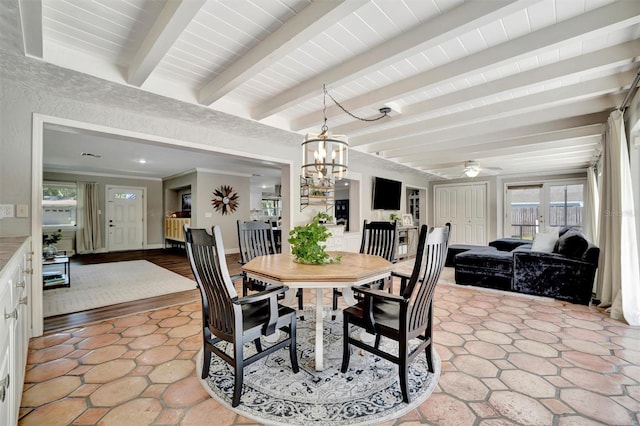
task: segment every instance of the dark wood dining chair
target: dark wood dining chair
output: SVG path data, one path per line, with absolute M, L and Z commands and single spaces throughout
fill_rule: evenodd
M 239 264 L 244 265 L 256 257 L 273 254 L 280 252 L 280 246 L 277 242 L 271 224 L 267 222 L 237 220 L 237 231 L 240 254 Z M 251 279 L 250 280 L 243 271 L 243 296 L 247 295 L 249 290 L 254 291 L 263 291 L 269 287 L 267 283 Z M 302 289 L 297 289 L 296 294 L 298 301 L 298 309 L 303 310 L 303 294 Z
M 238 296 L 227 267 L 221 232 L 219 226 L 213 226 L 211 235 L 204 229 L 194 229 L 184 225 L 186 248 L 192 271 L 201 294 L 203 321 L 203 354 L 202 379 L 208 378 L 212 352 L 229 364 L 234 369 L 234 388 L 231 406 L 236 407 L 241 400 L 244 367 L 260 359 L 273 352 L 288 346 L 292 369 L 295 374 L 299 371 L 296 349 L 296 310 L 278 304 L 277 297 L 289 289 L 285 286 L 274 286 L 264 291 L 243 297 Z M 277 329 L 287 333 L 288 337 L 266 348 L 261 345 L 260 337 L 272 335 Z M 244 359 L 245 343 L 254 342 L 257 353 Z M 230 351 L 224 349 L 227 341 L 234 348 Z
M 398 227 L 398 221 L 388 222 L 390 221 L 378 221 L 368 222 L 365 220 L 363 226 L 360 253 L 380 256 L 392 263 L 397 263 Z M 388 279 L 367 284 L 367 287 L 387 289 L 391 291 L 391 286 L 392 280 Z M 342 292 L 337 289 L 333 289 L 332 307 L 335 312 L 338 308 L 338 299 L 342 296 Z
M 433 297 L 435 288 L 446 259 L 448 240 L 448 228 L 444 227 L 428 229 L 424 224 L 420 231 L 415 264 L 411 275 L 401 286 L 401 293 L 397 295 L 361 286 L 354 287 L 354 291 L 362 292 L 364 299 L 355 305 L 343 310 L 343 358 L 341 370 L 344 374 L 348 370 L 350 358 L 350 344 L 372 353 L 398 365 L 400 386 L 404 402 L 409 403 L 408 376 L 408 365 L 424 350 L 429 371 L 434 373 L 433 358 L 432 325 L 433 319 Z M 373 346 L 349 335 L 353 325 L 375 335 L 375 341 Z M 389 353 L 380 349 L 381 336 L 398 342 L 398 354 Z M 409 341 L 418 339 L 419 343 L 413 350 L 409 351 Z

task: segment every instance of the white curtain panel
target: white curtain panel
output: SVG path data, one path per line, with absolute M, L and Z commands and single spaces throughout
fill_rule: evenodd
M 76 248 L 78 253 L 92 253 L 102 247 L 99 219 L 98 183 L 82 183 L 78 182 L 77 186 L 78 190 L 77 203 L 77 237 Z
M 76 252 L 79 254 L 88 253 L 87 249 L 85 248 L 83 235 L 84 231 L 84 214 L 85 192 L 86 189 L 84 183 L 80 182 L 77 182 L 77 194 L 76 201 L 77 199 L 76 212 Z
M 600 208 L 598 232 L 600 252 L 598 275 L 598 297 L 602 302 L 601 306 L 611 306 L 611 318 L 624 319 L 631 325 L 640 325 L 640 270 L 634 216 L 633 195 L 628 153 L 622 112 L 617 110 L 612 112 L 608 120 L 604 143 L 602 184 L 600 188 Z
M 587 191 L 585 203 L 585 214 L 584 227 L 586 236 L 596 245 L 598 245 L 598 235 L 597 230 L 598 226 L 599 206 L 599 193 L 596 175 L 594 167 L 590 167 L 587 171 Z
M 598 246 L 598 225 L 599 203 L 599 193 L 595 167 L 590 167 L 587 171 L 587 187 L 585 203 L 584 228 L 586 236 L 596 245 Z M 597 276 L 595 276 L 592 289 L 595 294 L 598 290 L 597 283 Z

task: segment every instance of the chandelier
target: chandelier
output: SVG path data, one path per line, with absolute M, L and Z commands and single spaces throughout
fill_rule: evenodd
M 329 96 L 334 103 L 350 116 L 362 121 L 376 121 L 388 115 L 392 108 L 384 107 L 379 110 L 382 115 L 373 119 L 358 117 L 348 111 L 333 98 L 328 92 L 324 83 L 323 85 L 323 113 L 324 121 L 319 134 L 311 133 L 307 134 L 302 143 L 302 151 L 303 155 L 302 166 L 302 175 L 307 177 L 316 175 L 318 179 L 329 179 L 333 178 L 339 180 L 343 178 L 348 170 L 348 139 L 346 135 L 332 135 L 327 125 L 326 106 L 326 97 Z

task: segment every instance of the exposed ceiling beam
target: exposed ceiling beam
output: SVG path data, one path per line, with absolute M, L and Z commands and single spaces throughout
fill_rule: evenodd
M 332 1 L 319 1 L 313 2 L 241 57 L 220 74 L 210 81 L 200 90 L 198 98 L 201 104 L 210 105 L 240 85 L 253 77 L 320 33 L 343 17 L 363 6 L 368 0 L 336 0 Z
M 435 130 L 447 128 L 494 118 L 506 117 L 528 111 L 534 111 L 563 104 L 570 103 L 580 99 L 590 98 L 613 92 L 620 92 L 629 81 L 633 79 L 635 73 L 631 71 L 626 73 L 612 75 L 534 94 L 487 105 L 469 110 L 441 116 L 360 136 L 351 138 L 350 143 L 353 146 L 376 143 L 378 147 L 393 144 L 393 140 L 400 139 L 398 135 L 409 136 L 425 134 Z M 389 141 L 386 145 L 379 142 Z
M 575 129 L 568 129 L 555 132 L 505 139 L 479 145 L 466 145 L 458 144 L 450 149 L 447 143 L 447 149 L 437 148 L 434 146 L 416 150 L 413 156 L 391 157 L 384 157 L 391 159 L 412 164 L 418 164 L 425 161 L 438 162 L 460 157 L 460 152 L 474 154 L 483 158 L 492 157 L 501 152 L 506 152 L 511 149 L 517 149 L 520 153 L 525 148 L 534 150 L 539 146 L 544 145 L 550 142 L 559 144 L 565 141 L 574 141 L 585 138 L 601 138 L 604 128 L 604 124 L 595 124 L 591 126 L 580 127 Z M 580 145 L 581 142 L 567 143 L 570 145 Z
M 526 146 L 527 152 L 533 151 L 544 150 L 555 147 L 578 146 L 584 143 L 575 141 L 584 138 L 601 138 L 604 128 L 604 123 L 589 126 L 517 138 L 502 140 L 484 144 L 452 147 L 447 149 L 416 150 L 412 157 L 387 157 L 413 166 L 433 162 L 449 161 L 459 157 L 462 150 L 467 154 L 473 154 L 475 158 L 486 158 L 510 152 L 521 152 Z
M 385 86 L 345 101 L 341 101 L 342 106 L 352 112 L 373 105 L 382 105 L 418 91 L 423 91 L 436 84 L 442 84 L 471 75 L 475 75 L 506 62 L 533 56 L 545 48 L 575 39 L 593 37 L 616 28 L 623 28 L 640 22 L 640 1 L 618 1 L 540 30 L 464 57 L 441 66 Z M 336 106 L 326 108 L 326 117 L 332 117 L 344 112 Z
M 343 63 L 313 77 L 254 108 L 252 115 L 253 119 L 260 120 L 275 114 L 317 93 L 324 83 L 339 84 L 356 79 L 366 74 L 433 47 L 444 41 L 449 40 L 502 17 L 508 15 L 534 1 L 499 0 L 484 2 L 468 2 L 436 18 L 424 23 L 361 54 Z
M 43 44 L 42 21 L 42 0 L 19 0 L 19 7 L 22 30 L 23 46 L 25 55 L 43 59 Z
M 461 103 L 480 99 L 512 90 L 520 90 L 529 86 L 538 85 L 555 80 L 571 76 L 601 71 L 629 63 L 629 58 L 640 56 L 640 40 L 635 40 L 606 48 L 587 54 L 533 69 L 481 84 L 406 106 L 399 115 L 392 115 L 379 122 L 374 123 L 359 121 L 355 121 L 342 125 L 332 127 L 332 131 L 337 134 L 352 134 L 360 130 L 373 130 L 376 124 L 388 125 L 395 122 L 400 122 L 421 115 L 452 107 Z M 308 127 L 305 120 L 302 128 Z M 315 124 L 309 120 L 309 126 Z M 317 114 L 314 119 L 317 123 Z M 298 119 L 292 123 L 298 123 Z
M 381 155 L 395 155 L 391 151 L 397 151 L 402 155 L 409 155 L 415 151 L 415 146 L 432 145 L 436 150 L 438 146 L 448 147 L 449 141 L 463 138 L 472 139 L 484 134 L 491 134 L 497 132 L 507 132 L 512 131 L 517 132 L 519 128 L 542 124 L 543 122 L 551 120 L 560 120 L 570 117 L 598 113 L 608 114 L 615 109 L 611 104 L 618 104 L 623 98 L 622 93 L 612 97 L 608 96 L 585 100 L 562 106 L 546 109 L 535 114 L 525 113 L 510 117 L 506 120 L 501 118 L 487 121 L 481 125 L 475 123 L 455 128 L 446 129 L 425 135 L 415 136 L 401 140 L 395 141 L 395 145 L 390 147 L 386 151 L 377 150 L 375 146 L 364 147 L 366 152 L 374 153 L 378 152 Z M 362 146 L 354 149 L 361 150 Z
M 467 161 L 475 161 L 479 163 L 481 167 L 488 171 L 493 168 L 498 168 L 510 167 L 516 165 L 538 162 L 547 162 L 554 159 L 562 161 L 571 161 L 580 162 L 587 161 L 592 157 L 593 149 L 596 144 L 588 144 L 577 148 L 573 147 L 569 148 L 553 149 L 549 149 L 545 152 L 538 152 L 527 155 L 524 159 L 521 153 L 509 155 L 498 155 L 490 157 L 490 161 L 486 161 L 488 157 L 478 157 L 471 154 L 467 155 L 461 160 L 460 155 L 449 162 L 443 163 L 433 163 L 435 162 L 414 165 L 414 167 L 431 171 L 441 171 L 451 168 L 459 168 L 464 165 Z
M 524 124 L 516 128 L 510 128 L 487 133 L 480 133 L 471 138 L 467 136 L 461 136 L 459 133 L 455 139 L 446 139 L 447 150 L 455 150 L 463 147 L 481 145 L 497 141 L 533 136 L 540 134 L 550 133 L 579 127 L 595 125 L 603 125 L 611 112 L 607 111 L 600 112 L 559 119 L 533 124 Z M 382 151 L 381 155 L 387 158 L 401 161 L 413 159 L 417 155 L 415 147 L 392 150 Z M 444 140 L 434 141 L 430 136 L 427 146 L 431 146 L 446 141 Z
M 527 167 L 528 166 L 518 167 L 517 170 L 513 170 L 509 173 L 502 174 L 504 177 L 521 175 L 526 174 L 531 177 L 537 175 L 541 176 L 558 173 L 558 165 L 552 164 L 554 165 L 542 166 L 538 166 L 538 165 Z M 588 165 L 584 166 L 583 162 L 575 165 L 566 164 L 562 165 L 562 172 L 565 174 L 583 172 L 588 169 Z
M 132 85 L 141 86 L 157 66 L 207 0 L 169 0 L 165 4 L 161 12 L 138 50 L 131 61 L 128 68 L 127 82 Z

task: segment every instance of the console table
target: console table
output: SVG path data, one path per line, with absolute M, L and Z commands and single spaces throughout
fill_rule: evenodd
M 66 254 L 58 255 L 51 259 L 47 259 L 43 258 L 42 262 L 43 268 L 43 290 L 65 287 L 70 287 L 70 258 Z
M 165 218 L 165 248 L 168 242 L 172 247 L 176 245 L 184 246 L 184 235 L 183 226 L 185 225 L 190 226 L 191 222 L 190 218 Z

